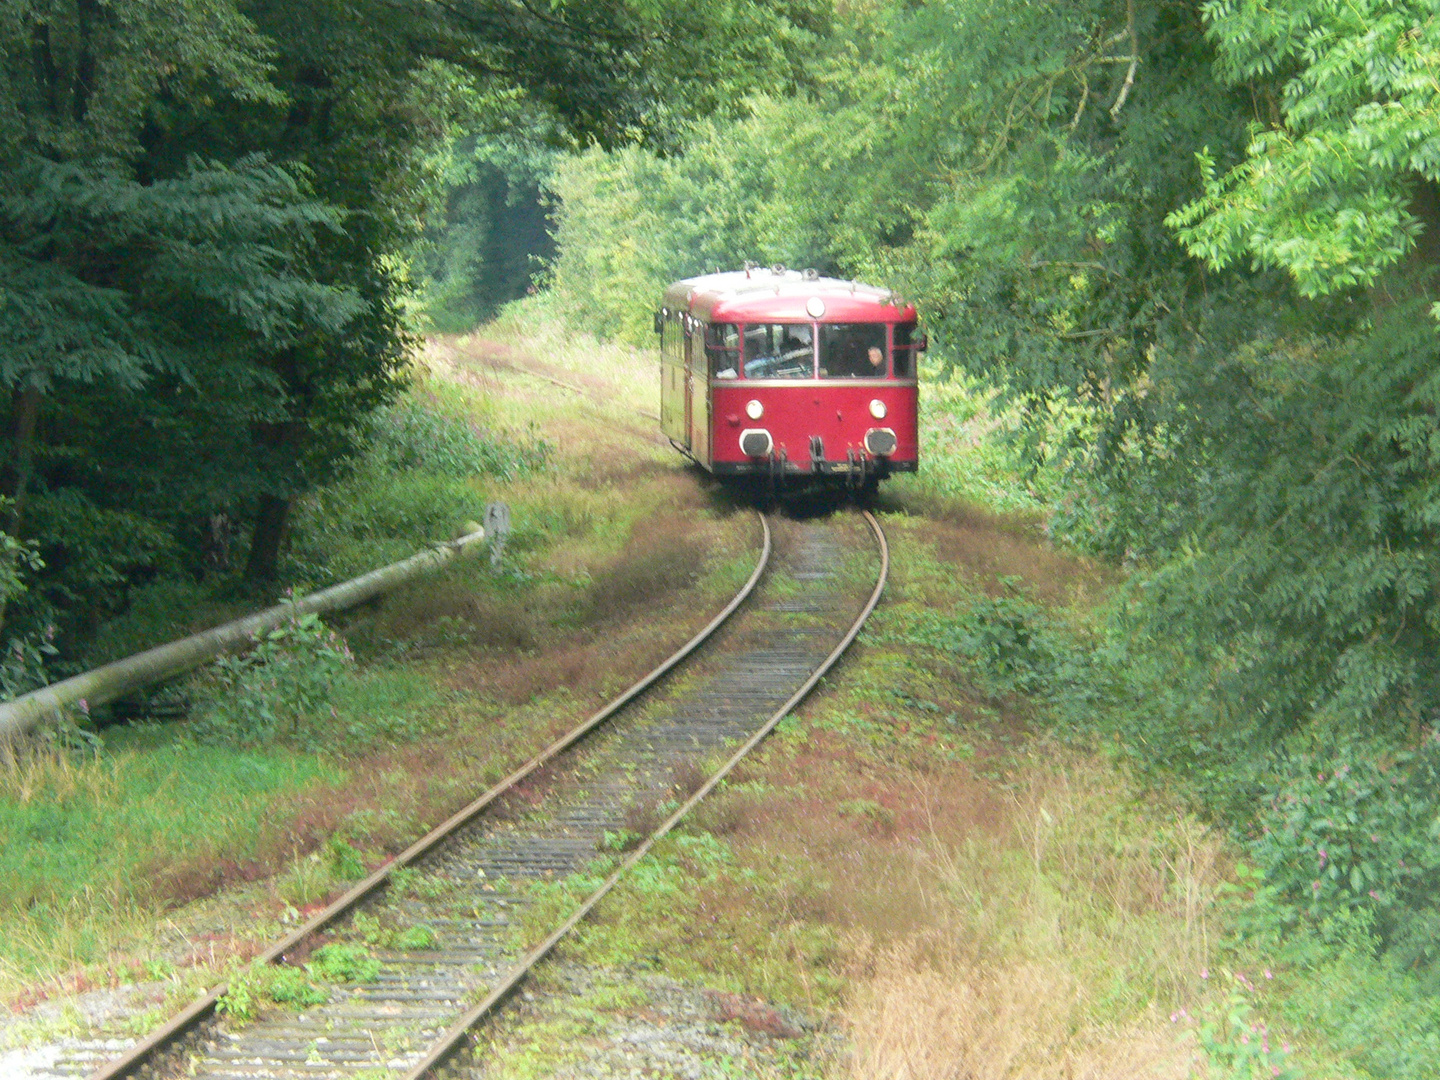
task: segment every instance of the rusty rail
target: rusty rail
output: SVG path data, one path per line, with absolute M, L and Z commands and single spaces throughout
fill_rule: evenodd
M 769 563 L 772 548 L 770 528 L 763 515 L 757 514 L 762 531 L 762 551 L 752 574 L 730 602 L 708 624 L 666 660 L 602 708 L 402 852 L 396 858 L 360 882 L 295 931 L 260 954 L 253 963 L 275 963 L 307 937 L 318 932 L 386 885 L 392 873 L 422 857 L 513 787 L 563 753 L 652 686 L 697 649 L 737 611 L 754 590 Z M 159 1052 L 209 1017 L 229 986 L 221 982 L 121 1056 L 92 1073 L 89 1080 L 116 1080 L 136 1076 Z

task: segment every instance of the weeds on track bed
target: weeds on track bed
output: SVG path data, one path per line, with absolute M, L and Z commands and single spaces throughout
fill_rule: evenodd
M 562 951 L 565 962 L 592 970 L 656 974 L 817 1016 L 849 1043 L 839 1054 L 823 1036 L 790 1030 L 801 1052 L 785 1075 L 876 1080 L 965 1077 L 1185 1077 L 1198 1075 L 1290 1075 L 1289 1050 L 1250 1032 L 1266 1002 L 1265 957 L 1222 952 L 1232 860 L 1220 838 L 1183 808 L 1139 787 L 1106 758 L 1068 747 L 1036 726 L 1043 705 L 985 676 L 973 642 L 960 649 L 927 633 L 935 618 L 986 629 L 998 657 L 1026 649 L 992 618 L 997 596 L 1038 604 L 1083 636 L 1093 602 L 1109 585 L 1105 570 L 1047 547 L 1024 520 L 997 518 L 916 486 L 896 488 L 884 517 L 894 561 L 888 598 L 839 670 L 674 837 L 665 840 Z M 547 1000 L 543 975 L 539 1000 L 512 1015 L 497 1034 L 487 1077 L 547 1075 L 570 1059 L 547 1035 L 576 1005 Z M 591 882 L 578 880 L 541 886 L 529 915 L 534 933 Z M 586 1030 L 622 1029 L 644 1006 L 597 1003 Z

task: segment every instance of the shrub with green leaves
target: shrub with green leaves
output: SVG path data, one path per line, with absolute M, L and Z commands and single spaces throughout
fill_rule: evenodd
M 1288 1064 L 1289 1045 L 1276 1036 L 1273 1040 L 1267 1023 L 1256 1015 L 1254 1003 L 1258 987 L 1242 972 L 1226 972 L 1231 988 L 1224 1003 L 1200 1027 L 1198 1033 L 1200 1046 L 1210 1068 L 1207 1074 L 1217 1080 L 1298 1080 L 1300 1074 Z
M 383 471 L 402 473 L 417 469 L 459 479 L 488 476 L 510 479 L 545 465 L 552 448 L 532 431 L 521 433 L 500 429 L 482 430 L 470 419 L 445 412 L 421 398 L 412 395 L 376 412 L 370 421 L 366 463 Z
M 963 659 L 973 669 L 980 682 L 992 693 L 1048 694 L 1056 688 L 1056 681 L 1075 649 L 1041 606 L 1017 594 L 996 597 L 982 596 L 952 613 L 928 613 L 916 622 L 908 636 L 915 643 L 934 647 Z
M 222 657 L 215 661 L 201 685 L 201 697 L 192 730 L 200 741 L 236 746 L 258 746 L 280 741 L 306 742 L 310 722 L 317 714 L 332 715 L 330 700 L 337 683 L 354 668 L 354 658 L 344 640 L 313 614 L 303 616 L 262 635 L 248 654 Z
M 1296 915 L 1303 914 L 1318 921 L 1343 910 L 1366 909 L 1375 915 L 1377 928 L 1386 939 L 1405 939 L 1418 910 L 1434 907 L 1440 886 L 1440 742 L 1432 732 L 1417 751 L 1386 755 L 1375 745 L 1352 740 L 1331 751 L 1299 753 L 1281 758 L 1267 788 L 1248 848 L 1265 880 Z

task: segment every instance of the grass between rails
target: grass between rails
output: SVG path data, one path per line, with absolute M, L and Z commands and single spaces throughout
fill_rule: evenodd
M 505 498 L 516 525 L 499 570 L 474 559 L 336 620 L 361 661 L 338 685 L 313 743 L 241 748 L 200 744 L 183 723 L 105 731 L 105 752 L 94 758 L 38 753 L 0 763 L 0 921 L 0 1000 L 17 1006 L 59 992 L 165 976 L 171 983 L 155 992 L 182 997 L 225 965 L 400 847 L 646 670 L 707 621 L 753 567 L 758 539 L 752 516 L 707 500 L 672 458 L 648 454 L 647 444 L 615 425 L 626 413 L 576 414 L 568 396 L 555 403 L 549 385 L 509 370 L 472 380 L 464 368 L 439 365 L 416 384 L 415 397 L 442 414 L 482 413 L 500 431 L 534 416 L 554 449 L 545 468 L 447 483 L 449 492 L 470 490 L 470 502 L 445 513 L 477 515 L 488 498 Z M 367 501 L 367 490 L 398 490 L 394 476 L 361 472 L 340 494 L 322 493 L 336 576 L 363 569 L 367 550 L 389 559 L 449 526 L 433 514 L 410 523 L 386 510 L 424 492 Z M 633 378 L 628 355 L 587 350 L 570 356 L 548 353 L 546 363 L 572 362 L 590 380 Z M 221 890 L 223 899 L 174 907 Z

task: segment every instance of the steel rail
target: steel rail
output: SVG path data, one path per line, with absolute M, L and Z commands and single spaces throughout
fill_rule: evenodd
M 521 959 L 485 997 L 455 1022 L 426 1057 L 404 1074 L 403 1080 L 423 1080 L 461 1049 L 471 1030 L 503 1001 L 575 926 L 579 924 L 631 869 L 737 766 L 809 693 L 846 652 L 881 599 L 888 577 L 889 553 L 887 540 L 876 518 L 868 511 L 861 511 L 877 540 L 881 562 L 877 582 L 866 604 L 844 637 L 808 678 L 749 739 L 603 881 L 560 926 Z
M 754 590 L 768 566 L 772 551 L 771 529 L 763 514 L 756 512 L 762 531 L 762 551 L 753 572 L 738 592 L 710 622 L 667 659 L 603 707 L 352 888 L 289 935 L 260 954 L 251 963 L 274 963 L 312 934 L 318 932 L 386 885 L 392 873 L 420 858 L 533 773 L 555 759 L 641 695 L 696 650 L 737 611 Z M 228 988 L 227 982 L 216 985 L 125 1053 L 89 1075 L 88 1080 L 117 1080 L 133 1076 L 159 1051 L 208 1018 Z

